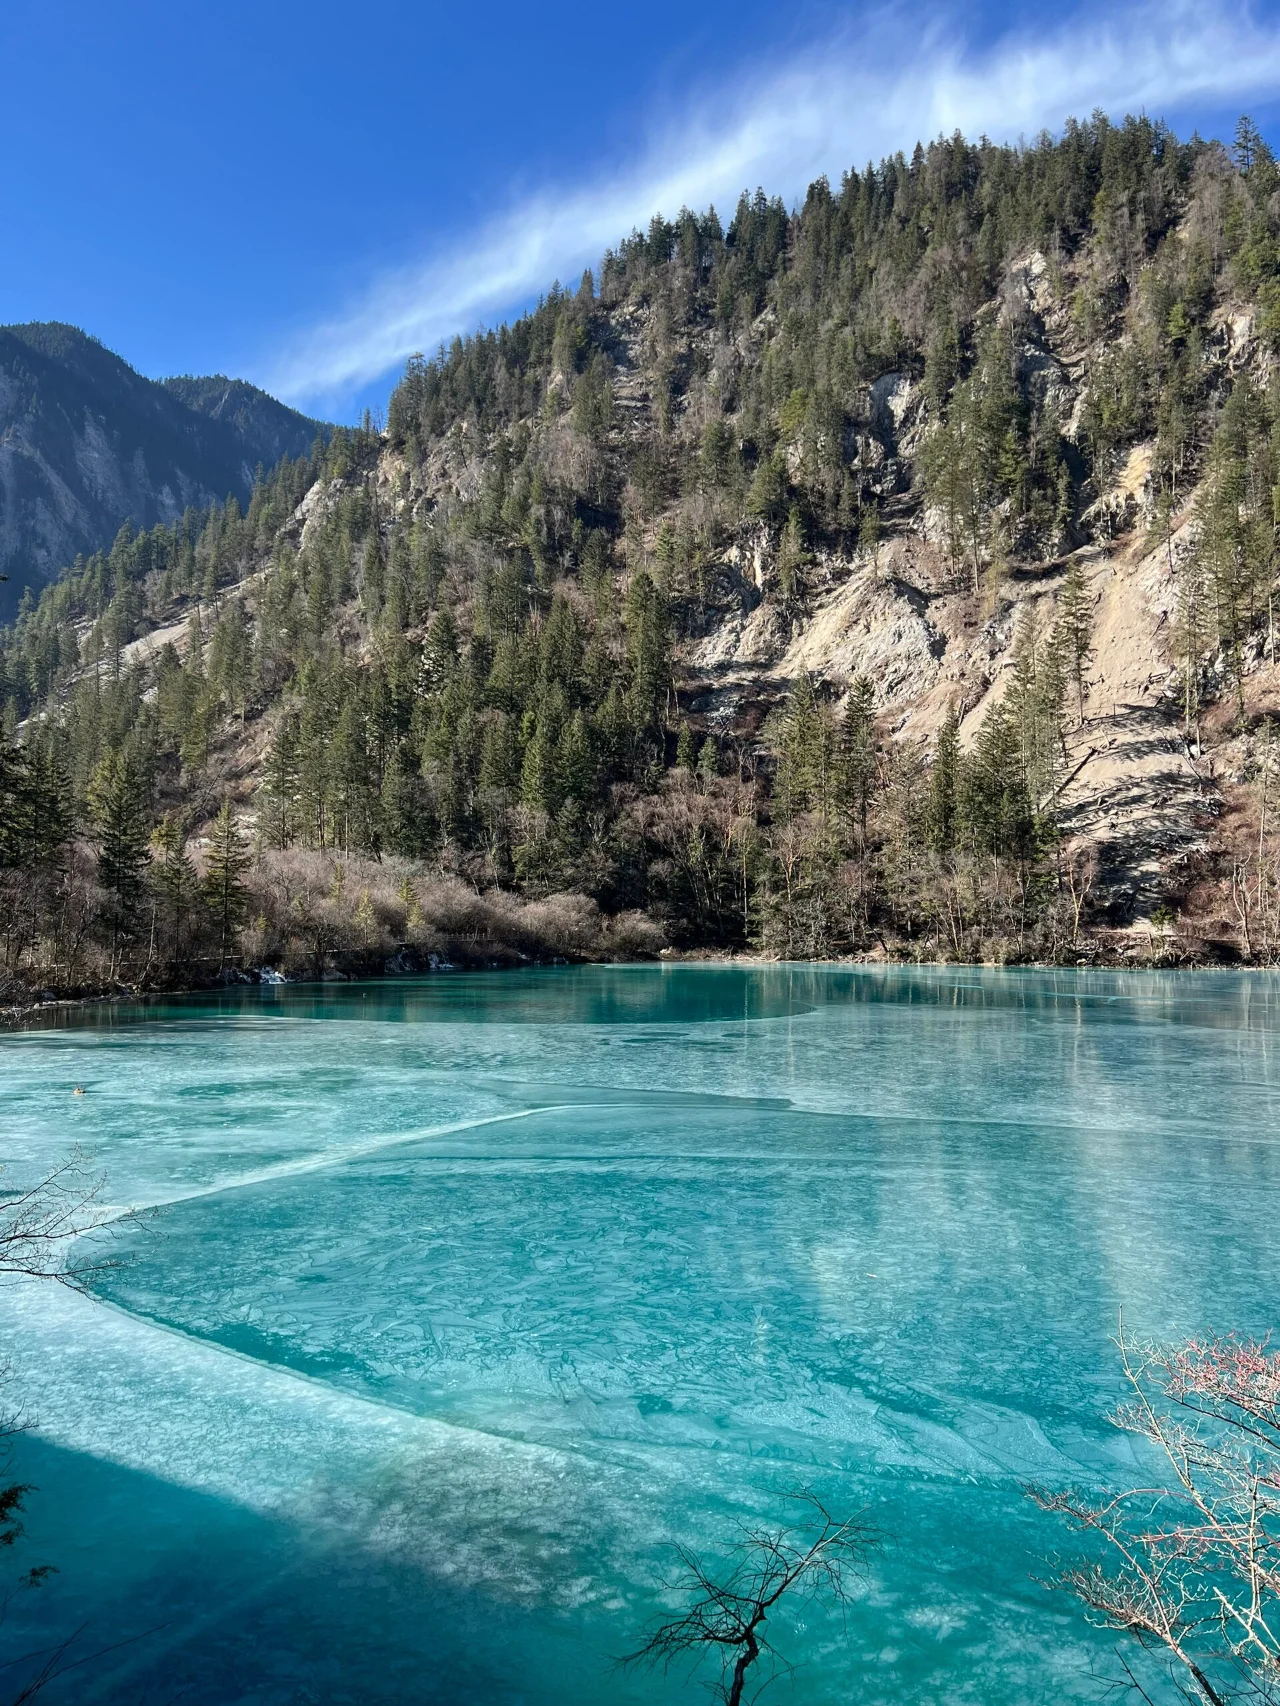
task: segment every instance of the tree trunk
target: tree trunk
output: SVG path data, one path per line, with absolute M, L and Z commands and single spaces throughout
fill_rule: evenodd
M 741 1706 L 746 1673 L 759 1656 L 759 1648 L 753 1631 L 748 1631 L 746 1643 L 735 1664 L 732 1681 L 728 1697 L 727 1706 Z

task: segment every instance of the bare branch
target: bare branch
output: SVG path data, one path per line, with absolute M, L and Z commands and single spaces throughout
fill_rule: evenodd
M 107 1223 L 99 1205 L 103 1181 L 88 1173 L 79 1150 L 28 1187 L 11 1186 L 4 1169 L 0 1168 L 0 1280 L 22 1277 L 47 1278 L 80 1290 L 93 1274 L 115 1265 L 97 1252 L 91 1258 L 67 1260 L 77 1241 Z

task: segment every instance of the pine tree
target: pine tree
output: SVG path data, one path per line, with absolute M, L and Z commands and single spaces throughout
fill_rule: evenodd
M 897 744 L 886 754 L 883 810 L 884 828 L 883 864 L 886 896 L 908 937 L 915 934 L 920 872 L 918 855 L 926 839 L 927 780 L 920 755 L 911 744 Z
M 960 355 L 959 329 L 953 312 L 948 306 L 936 314 L 926 350 L 924 384 L 925 392 L 934 410 L 939 412 L 944 406 L 959 373 Z
M 176 965 L 181 959 L 184 938 L 197 899 L 198 883 L 195 869 L 186 851 L 186 837 L 181 820 L 173 813 L 165 813 L 151 836 L 152 855 L 151 880 L 163 909 L 170 961 Z
M 788 482 L 785 462 L 778 454 L 762 456 L 757 465 L 748 495 L 747 506 L 750 513 L 771 524 L 778 524 L 786 513 L 786 498 Z
M 624 613 L 629 669 L 628 706 L 637 735 L 642 738 L 657 727 L 661 720 L 671 682 L 670 638 L 665 600 L 649 576 L 642 572 L 635 576 L 627 593 Z
M 460 659 L 460 649 L 456 624 L 450 611 L 442 606 L 433 618 L 423 649 L 420 683 L 422 691 L 438 691 L 453 677 Z
M 841 796 L 859 856 L 865 856 L 868 834 L 868 818 L 877 778 L 877 758 L 873 683 L 865 676 L 858 676 L 851 685 L 841 722 L 839 756 Z
M 563 727 L 558 742 L 555 765 L 559 786 L 565 799 L 584 808 L 592 803 L 596 792 L 596 764 L 590 727 L 582 711 L 578 709 Z
M 1261 139 L 1258 129 L 1247 115 L 1242 115 L 1238 122 L 1232 150 L 1242 176 L 1248 178 L 1258 152 Z
M 60 866 L 74 827 L 74 815 L 70 783 L 60 750 L 50 739 L 33 741 L 28 751 L 28 843 L 30 856 L 36 867 L 51 870 Z
M 210 848 L 206 863 L 204 882 L 205 897 L 219 949 L 219 969 L 224 970 L 234 950 L 236 935 L 243 918 L 247 899 L 243 878 L 251 860 L 227 795 L 210 831 Z
M 692 775 L 696 766 L 695 746 L 692 730 L 687 722 L 681 721 L 677 743 L 676 766 L 687 775 Z
M 1002 859 L 1023 860 L 1032 857 L 1035 844 L 1034 819 L 1024 771 L 1022 751 L 1017 728 L 1007 706 L 1002 703 L 988 711 L 974 743 L 973 752 L 962 768 L 961 808 L 959 816 L 975 851 Z
M 484 726 L 479 773 L 480 792 L 504 804 L 519 792 L 523 758 L 516 719 L 502 711 L 490 712 Z
M 381 805 L 387 846 L 390 851 L 405 857 L 421 859 L 429 857 L 438 844 L 438 825 L 422 774 L 406 749 L 401 746 L 393 755 L 383 787 Z
M 29 804 L 29 775 L 26 755 L 20 745 L 0 739 L 0 870 L 22 869 L 28 862 L 29 835 L 28 826 Z
M 801 589 L 800 584 L 801 571 L 809 559 L 806 547 L 803 520 L 798 506 L 793 505 L 790 509 L 787 523 L 779 545 L 778 558 L 779 594 L 784 605 L 789 606 L 795 602 Z
M 1064 746 L 1062 709 L 1065 686 L 1058 647 L 1040 634 L 1034 610 L 1025 611 L 1015 639 L 1012 675 L 1005 698 L 1005 708 L 1016 731 L 1028 798 L 1037 813 L 1052 796 Z
M 1067 677 L 1075 690 L 1078 726 L 1083 726 L 1084 710 L 1085 668 L 1093 655 L 1092 636 L 1092 602 L 1087 576 L 1081 559 L 1074 555 L 1069 559 L 1067 571 L 1058 600 L 1054 634 L 1054 641 Z
M 301 783 L 298 751 L 300 738 L 299 721 L 295 712 L 280 717 L 273 735 L 266 762 L 263 784 L 265 810 L 263 816 L 269 844 L 280 849 L 288 848 L 295 832 Z
M 98 867 L 100 880 L 109 897 L 108 913 L 111 929 L 111 973 L 114 977 L 121 940 L 138 932 L 140 921 L 138 914 L 148 859 L 145 800 L 136 762 L 119 751 L 111 751 L 94 774 L 88 792 L 88 802 L 99 840 Z
M 982 555 L 989 527 L 988 497 L 992 473 L 990 447 L 984 443 L 980 402 L 968 380 L 955 392 L 946 422 L 936 427 L 926 440 L 919 454 L 927 498 L 942 514 L 953 566 L 958 569 L 967 562 L 974 596 L 980 591 Z
M 330 769 L 334 782 L 333 811 L 336 842 L 345 851 L 354 849 L 377 852 L 380 840 L 373 769 L 368 747 L 365 721 L 359 701 L 353 697 L 343 705 L 333 734 L 330 752 Z
M 833 745 L 830 714 L 826 705 L 818 698 L 813 678 L 805 671 L 798 678 L 780 715 L 775 720 L 774 747 L 778 758 L 774 794 L 776 815 L 785 822 L 807 812 L 816 812 L 825 824 L 832 808 L 834 788 Z
M 939 732 L 933 764 L 930 772 L 925 811 L 926 835 L 929 845 L 935 853 L 944 856 L 952 851 L 956 842 L 961 759 L 959 739 L 959 717 L 957 708 L 953 703 Z
M 563 798 L 557 762 L 558 740 L 550 719 L 542 716 L 537 721 L 531 738 L 526 748 L 521 773 L 521 798 L 524 805 L 554 818 Z

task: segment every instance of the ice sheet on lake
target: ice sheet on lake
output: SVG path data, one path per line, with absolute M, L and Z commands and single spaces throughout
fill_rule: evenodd
M 672 1539 L 708 1546 L 802 1480 L 885 1513 L 897 1545 L 873 1571 L 857 1634 L 885 1702 L 967 1700 L 980 1677 L 985 1705 L 1097 1695 L 1057 1611 L 1030 1584 L 1048 1535 L 1019 1493 L 1020 1480 L 1107 1476 L 1123 1448 L 1100 1419 L 1118 1389 L 1110 1335 L 1122 1304 L 1131 1323 L 1158 1334 L 1218 1326 L 1265 1332 L 1280 1294 L 1280 1153 L 1275 1146 L 1280 980 L 1043 974 L 669 967 L 567 970 L 360 991 L 268 992 L 136 1026 L 13 1036 L 0 1043 L 6 1161 L 28 1177 L 79 1141 L 106 1174 L 112 1202 L 162 1204 L 145 1237 L 126 1229 L 117 1248 L 134 1260 L 101 1282 L 120 1308 L 28 1289 L 0 1297 L 5 1346 L 45 1438 L 307 1530 L 349 1536 L 378 1556 L 530 1606 L 586 1665 L 577 1616 L 642 1600 Z M 831 1639 L 814 1629 L 809 1657 L 822 1660 L 813 1698 L 847 1698 Z

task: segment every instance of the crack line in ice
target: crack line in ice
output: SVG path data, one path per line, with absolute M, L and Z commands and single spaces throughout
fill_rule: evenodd
M 95 1231 L 141 1210 L 166 1207 L 238 1190 L 257 1184 L 335 1167 L 390 1148 L 529 1118 L 541 1113 L 564 1111 L 568 1105 L 557 1104 L 450 1123 L 444 1126 L 421 1128 L 393 1137 L 383 1136 L 345 1150 L 283 1163 L 167 1197 L 153 1198 L 126 1205 L 105 1205 L 102 1216 L 89 1231 Z

